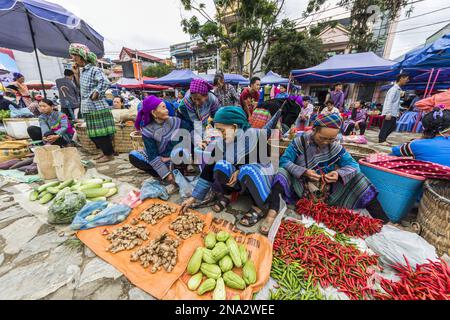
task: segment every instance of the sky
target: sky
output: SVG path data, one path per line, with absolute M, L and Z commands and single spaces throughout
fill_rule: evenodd
M 162 58 L 170 56 L 169 45 L 189 41 L 189 36 L 183 32 L 180 24 L 183 17 L 189 18 L 192 14 L 183 10 L 179 0 L 47 0 L 61 5 L 83 19 L 105 37 L 105 43 L 106 57 L 117 58 L 120 49 L 124 46 L 134 49 L 143 50 L 152 50 L 151 54 Z M 450 2 L 446 0 L 410 0 L 413 4 L 414 10 L 408 18 L 402 13 L 395 38 L 390 58 L 394 59 L 419 45 L 424 43 L 427 38 L 450 22 Z M 294 19 L 300 18 L 309 0 L 287 0 L 282 15 Z M 314 17 L 324 19 L 328 17 L 345 18 L 346 14 L 342 8 L 335 8 Z M 213 0 L 198 0 L 205 3 L 210 12 L 213 12 Z M 331 1 L 324 9 L 330 9 L 335 7 L 335 2 Z M 428 24 L 435 24 L 431 26 L 423 27 Z

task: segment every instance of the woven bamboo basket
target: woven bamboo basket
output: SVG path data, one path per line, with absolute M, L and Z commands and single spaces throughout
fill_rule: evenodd
M 137 131 L 133 131 L 130 135 L 132 143 L 133 149 L 134 150 L 144 150 L 144 145 L 141 132 Z
M 448 181 L 438 181 L 429 180 L 425 181 L 424 194 L 419 207 L 418 220 L 420 235 L 431 244 L 435 246 L 440 256 L 444 254 L 450 255 L 450 187 Z
M 77 133 L 77 136 L 82 148 L 86 151 L 91 154 L 95 154 L 99 152 L 96 146 L 88 136 L 87 133 L 87 127 L 80 126 L 76 126 L 75 129 Z
M 279 151 L 279 154 L 280 158 L 281 158 L 289 146 L 291 142 L 291 140 L 287 141 L 283 140 L 269 140 L 269 146 L 274 148 L 274 149 Z
M 345 148 L 348 153 L 350 153 L 355 160 L 358 161 L 367 157 L 372 154 L 378 153 L 378 151 L 369 147 L 356 144 L 342 143 L 341 145 Z
M 115 152 L 122 153 L 127 153 L 131 152 L 134 148 L 133 142 L 131 137 L 131 133 L 134 132 L 135 128 L 134 129 L 134 124 L 116 124 L 116 134 L 115 132 L 113 143 Z

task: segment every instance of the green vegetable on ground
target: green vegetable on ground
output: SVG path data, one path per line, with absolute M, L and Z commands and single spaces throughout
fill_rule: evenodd
M 196 291 L 199 287 L 201 283 L 203 278 L 203 274 L 200 272 L 191 277 L 191 278 L 188 283 L 188 286 L 189 290 L 194 291 Z
M 216 239 L 217 241 L 221 242 L 225 242 L 230 238 L 230 234 L 229 233 L 224 231 L 221 231 L 217 234 Z
M 239 245 L 239 251 L 242 264 L 245 265 L 246 261 L 247 263 L 248 257 L 248 253 L 244 245 L 240 244 L 242 245 Z
M 29 199 L 30 201 L 34 201 L 38 200 L 39 193 L 37 192 L 39 191 L 34 191 L 30 193 Z
M 196 274 L 199 271 L 202 264 L 203 254 L 203 248 L 197 248 L 191 258 L 188 264 L 187 269 L 188 273 L 192 275 Z
M 96 188 L 98 189 L 93 189 L 81 190 L 86 196 L 88 198 L 93 198 L 102 197 L 106 196 L 109 192 L 109 190 L 108 189 L 100 188 Z
M 46 204 L 55 198 L 55 195 L 50 193 L 48 193 L 44 195 L 39 201 L 40 204 Z
M 233 262 L 236 267 L 240 268 L 242 267 L 242 263 L 238 246 L 234 238 L 230 237 L 226 242 L 228 250 L 229 250 L 229 254 Z
M 208 249 L 205 248 L 203 251 L 203 261 L 209 264 L 215 264 L 216 262 L 212 256 L 212 251 Z
M 216 285 L 216 280 L 209 278 L 211 279 L 208 279 L 204 282 L 200 286 L 198 290 L 198 295 L 200 295 L 200 296 L 206 293 L 214 290 Z
M 50 187 L 54 187 L 60 184 L 60 182 L 58 181 L 54 182 L 51 182 L 43 185 L 39 187 L 37 191 L 40 193 L 46 190 Z
M 232 271 L 229 271 L 223 274 L 223 278 L 225 282 L 226 286 L 233 289 L 244 290 L 246 286 L 245 281 L 238 275 Z
M 243 278 L 246 284 L 249 285 L 256 283 L 257 279 L 256 269 L 254 265 L 253 261 L 250 260 L 244 265 L 243 270 Z
M 222 275 L 222 272 L 219 266 L 211 264 L 203 263 L 202 262 L 200 270 L 206 277 L 216 280 Z
M 205 244 L 205 247 L 208 249 L 213 249 L 215 247 L 216 243 L 216 234 L 214 232 L 210 232 L 205 238 L 204 240 Z
M 216 281 L 216 285 L 213 294 L 213 300 L 226 300 L 226 291 L 225 284 L 223 278 L 220 278 Z
M 231 257 L 227 255 L 219 261 L 219 266 L 224 273 L 229 271 L 233 269 L 234 266 Z
M 229 252 L 228 248 L 226 244 L 222 242 L 218 242 L 212 251 L 212 258 L 216 261 L 218 261 L 227 255 Z

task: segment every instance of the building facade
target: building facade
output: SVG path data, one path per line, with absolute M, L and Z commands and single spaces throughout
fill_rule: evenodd
M 215 73 L 218 68 L 218 52 L 216 49 L 208 47 L 204 41 L 200 39 L 193 39 L 192 41 L 171 45 L 170 50 L 171 57 L 175 58 L 176 62 L 176 69 L 188 69 L 202 73 Z

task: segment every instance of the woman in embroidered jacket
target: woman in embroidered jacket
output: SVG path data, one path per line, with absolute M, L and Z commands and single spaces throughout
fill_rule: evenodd
M 338 114 L 329 115 L 319 115 L 314 123 L 314 129 L 312 133 L 306 133 L 293 141 L 281 158 L 279 172 L 275 178 L 270 199 L 270 208 L 265 227 L 269 230 L 280 209 L 280 195 L 284 195 L 289 202 L 294 202 L 298 199 L 320 191 L 317 185 L 323 179 L 329 194 L 326 200 L 330 205 L 355 209 L 367 209 L 370 215 L 387 223 L 389 221 L 377 198 L 378 193 L 374 185 L 361 173 L 359 165 L 352 157 L 336 140 L 343 122 Z
M 263 209 L 269 196 L 274 172 L 269 156 L 265 161 L 259 149 L 261 142 L 267 145 L 267 141 L 263 137 L 264 133 L 270 138 L 271 131 L 276 125 L 281 115 L 282 110 L 279 110 L 269 122 L 264 129 L 259 129 L 250 128 L 245 111 L 240 107 L 231 106 L 221 108 L 216 114 L 214 119 L 215 129 L 222 133 L 221 138 L 215 140 L 215 148 L 212 154 L 213 158 L 217 155 L 214 163 L 206 165 L 194 190 L 192 197 L 183 202 L 182 207 L 183 212 L 197 201 L 202 201 L 211 189 L 216 192 L 218 201 L 212 210 L 219 212 L 226 208 L 230 202 L 230 195 L 236 191 L 241 193 L 247 192 L 253 200 L 253 207 L 239 223 L 247 227 L 252 226 L 259 222 L 264 216 Z
M 349 136 L 355 129 L 360 131 L 360 135 L 364 135 L 366 130 L 368 114 L 365 105 L 364 101 L 356 101 L 354 105 L 350 119 L 345 121 L 342 130 L 345 136 Z
M 132 151 L 129 156 L 131 164 L 140 169 L 175 186 L 175 180 L 170 168 L 171 158 L 174 154 L 174 148 L 179 142 L 180 139 L 173 141 L 172 140 L 179 130 L 185 125 L 184 121 L 179 118 L 169 116 L 169 112 L 164 101 L 152 95 L 144 100 L 142 109 L 139 112 L 136 121 L 136 129 L 142 131 L 143 141 L 145 146 L 145 150 Z M 177 149 L 175 152 L 182 152 L 182 149 Z

